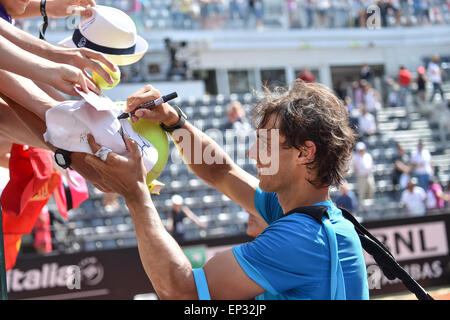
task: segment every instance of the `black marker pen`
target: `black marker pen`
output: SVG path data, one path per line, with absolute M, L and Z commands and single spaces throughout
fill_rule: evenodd
M 152 101 L 146 103 L 138 107 L 132 112 L 128 113 L 124 113 L 119 116 L 118 115 L 118 119 L 125 119 L 130 117 L 134 115 L 137 110 L 145 108 L 152 108 L 174 99 L 178 96 L 176 92 L 174 92 L 167 95 L 161 97 Z

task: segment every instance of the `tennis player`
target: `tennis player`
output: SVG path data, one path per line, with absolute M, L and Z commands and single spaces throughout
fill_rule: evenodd
M 134 222 L 140 256 L 149 279 L 161 299 L 369 299 L 366 270 L 361 244 L 352 224 L 342 217 L 341 212 L 330 199 L 329 188 L 343 181 L 354 144 L 354 136 L 348 125 L 347 113 L 341 101 L 323 85 L 297 80 L 290 89 L 265 92 L 265 96 L 256 106 L 258 139 L 250 150 L 250 155 L 257 160 L 258 178 L 254 177 L 236 165 L 216 143 L 186 120 L 179 108 L 164 104 L 152 110 L 140 110 L 135 113 L 137 117 L 161 123 L 179 146 L 188 141 L 202 146 L 202 154 L 211 153 L 226 160 L 220 164 L 194 161 L 195 151 L 180 148 L 185 162 L 196 175 L 243 207 L 249 213 L 261 216 L 269 226 L 253 241 L 236 246 L 213 257 L 202 268 L 193 270 L 190 263 L 177 243 L 165 229 L 148 193 L 145 182 L 145 172 L 136 143 L 129 139 L 125 140 L 130 153 L 128 157 L 110 153 L 104 162 L 92 155 L 87 156 L 86 161 L 98 171 L 105 185 L 124 197 Z M 158 90 L 149 85 L 140 90 L 128 99 L 128 113 L 141 104 L 162 96 Z M 317 205 L 326 206 L 327 214 L 320 222 L 296 208 Z M 94 153 L 101 147 L 90 137 L 90 145 Z

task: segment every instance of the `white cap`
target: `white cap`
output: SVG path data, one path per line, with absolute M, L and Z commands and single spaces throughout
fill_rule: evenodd
M 366 145 L 362 142 L 358 142 L 356 145 L 356 150 L 359 151 L 364 150 L 366 149 Z
M 180 195 L 176 194 L 172 196 L 171 200 L 173 204 L 178 205 L 182 205 L 183 203 L 183 199 Z

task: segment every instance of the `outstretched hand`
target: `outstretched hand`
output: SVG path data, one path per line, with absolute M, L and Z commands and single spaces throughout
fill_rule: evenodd
M 88 5 L 93 7 L 97 5 L 94 0 L 47 0 L 46 7 L 46 11 L 49 17 L 54 18 L 63 18 L 75 14 L 79 14 L 83 16 L 87 14 L 89 8 Z
M 85 70 L 89 70 L 98 74 L 110 84 L 114 82 L 110 74 L 101 66 L 99 62 L 103 63 L 106 67 L 113 71 L 117 71 L 117 67 L 103 54 L 92 50 L 87 48 L 65 48 L 55 47 L 51 55 L 50 60 L 56 62 L 73 66 L 81 70 L 85 77 L 86 77 L 93 82 L 92 77 Z
M 136 200 L 141 201 L 150 195 L 146 183 L 146 171 L 138 145 L 136 142 L 127 137 L 124 137 L 125 144 L 129 152 L 128 156 L 121 156 L 111 151 L 104 162 L 97 157 L 90 154 L 86 155 L 86 162 L 94 168 L 103 179 L 103 184 L 107 185 L 110 190 L 123 196 L 127 202 Z M 95 154 L 101 147 L 90 134 L 88 136 L 88 141 L 92 151 Z

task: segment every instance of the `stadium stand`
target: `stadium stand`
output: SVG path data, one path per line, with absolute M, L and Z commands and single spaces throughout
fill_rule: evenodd
M 250 1 L 238 1 L 238 4 L 233 6 L 229 0 L 217 1 L 203 1 L 191 0 L 187 1 L 175 0 L 97 0 L 96 4 L 116 7 L 126 12 L 133 18 L 139 31 L 164 31 L 169 29 L 180 30 L 253 29 L 263 27 L 267 29 L 306 29 L 329 28 L 353 28 L 364 27 L 366 21 L 370 15 L 365 13 L 369 6 L 379 2 L 351 0 L 328 1 L 328 8 L 323 9 L 306 1 L 290 1 L 268 0 L 263 1 L 262 18 L 262 25 L 258 26 L 254 8 L 249 5 Z M 392 2 L 393 6 L 382 12 L 382 19 L 383 27 L 409 27 L 425 25 L 441 25 L 450 23 L 450 14 L 448 5 L 445 1 L 439 0 L 423 1 L 419 0 L 412 2 Z M 38 32 L 42 20 L 38 18 L 20 20 L 19 23 L 22 28 L 31 33 Z M 48 32 L 69 30 L 71 22 L 75 24 L 75 20 L 68 22 L 60 19 L 50 21 Z M 415 8 L 423 5 L 423 9 Z

